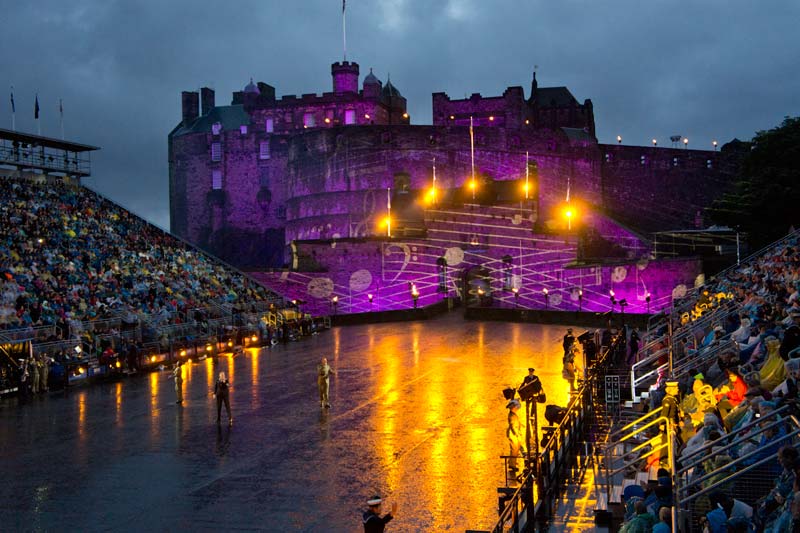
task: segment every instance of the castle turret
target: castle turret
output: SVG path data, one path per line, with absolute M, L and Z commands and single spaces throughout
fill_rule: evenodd
M 191 91 L 182 91 L 182 116 L 183 126 L 189 126 L 192 122 L 198 118 L 199 110 L 199 96 L 197 92 Z
M 359 65 L 354 62 L 343 61 L 331 64 L 331 71 L 333 79 L 333 89 L 335 93 L 358 92 Z
M 373 73 L 371 68 L 369 74 L 365 78 L 363 82 L 363 94 L 364 98 L 377 100 L 380 96 L 382 87 L 382 83 Z
M 242 92 L 242 97 L 245 110 L 249 113 L 256 106 L 260 93 L 258 86 L 254 83 L 252 78 L 250 78 L 250 82 L 245 86 Z
M 538 83 L 536 79 L 536 72 L 534 69 L 533 75 L 533 79 L 531 85 L 531 90 L 530 99 L 531 101 L 535 100 L 537 94 L 538 88 Z

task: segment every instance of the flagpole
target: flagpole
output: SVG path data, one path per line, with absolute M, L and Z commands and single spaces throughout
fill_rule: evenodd
M 345 61 L 347 60 L 346 55 L 346 18 L 345 14 L 346 4 L 346 0 L 343 0 L 342 5 L 342 12 L 343 34 L 343 60 Z
M 13 92 L 14 88 L 15 87 L 11 86 L 11 96 L 10 96 L 12 112 L 12 131 L 16 131 L 15 120 L 15 104 Z
M 60 124 L 61 134 L 61 139 L 64 140 L 65 138 L 64 129 L 63 108 L 63 103 L 62 99 L 59 99 Z
M 526 159 L 525 164 L 526 162 L 525 168 L 526 172 L 525 177 L 525 199 L 528 200 L 529 198 L 529 153 L 530 152 L 526 151 Z
M 472 197 L 473 203 L 475 200 L 475 190 L 476 186 L 475 179 L 474 156 L 474 145 L 473 122 L 473 118 L 474 117 L 470 116 L 470 133 L 471 155 L 471 179 Z
M 434 156 L 433 161 L 433 175 L 432 196 L 432 205 L 436 206 L 436 169 L 435 162 L 436 158 Z
M 36 93 L 35 100 L 35 110 L 34 108 L 35 114 L 35 120 L 37 127 L 37 135 L 41 136 L 41 125 L 39 117 L 39 109 L 40 111 L 38 100 L 38 93 Z

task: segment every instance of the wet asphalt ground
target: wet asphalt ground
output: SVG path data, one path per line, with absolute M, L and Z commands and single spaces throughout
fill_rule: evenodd
M 490 528 L 497 518 L 497 489 L 505 479 L 500 455 L 508 453 L 503 387 L 519 385 L 531 365 L 542 379 L 549 403 L 567 405 L 568 385 L 561 377 L 561 340 L 565 326 L 464 321 L 457 313 L 429 321 L 340 327 L 300 341 L 184 365 L 184 404 L 176 406 L 174 387 L 168 371 L 135 375 L 118 382 L 98 384 L 40 396 L 20 406 L 15 398 L 0 400 L 1 489 L 0 530 L 76 531 L 115 530 L 160 531 L 360 531 L 365 500 L 377 493 L 400 508 L 388 531 L 458 531 Z M 216 425 L 216 408 L 211 393 L 218 371 L 229 373 L 234 426 Z M 320 409 L 316 383 L 316 363 L 325 355 L 337 373 L 331 380 L 331 409 Z

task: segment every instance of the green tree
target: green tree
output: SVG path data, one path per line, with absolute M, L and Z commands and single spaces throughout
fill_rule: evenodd
M 800 117 L 786 117 L 780 126 L 766 131 L 759 131 L 753 140 L 752 149 L 745 158 L 739 176 L 732 192 L 724 194 L 706 210 L 712 221 L 748 233 L 751 247 L 758 248 L 785 235 L 791 226 L 797 226 L 800 221 Z

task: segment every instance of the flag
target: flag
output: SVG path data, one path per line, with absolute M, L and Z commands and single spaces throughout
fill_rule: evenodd
M 12 88 L 10 98 L 11 103 L 12 113 L 15 113 L 15 104 L 13 92 L 13 86 Z
M 38 94 L 36 94 L 35 101 L 34 113 L 34 117 L 37 121 L 39 118 L 39 111 L 40 109 L 38 101 Z
M 342 9 L 343 15 L 345 12 L 346 4 L 346 0 L 343 0 L 342 5 Z
M 61 118 L 63 118 L 63 103 L 62 99 L 59 99 L 59 110 Z

